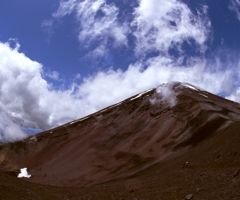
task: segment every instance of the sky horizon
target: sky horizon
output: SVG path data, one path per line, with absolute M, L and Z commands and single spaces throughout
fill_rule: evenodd
M 240 103 L 240 84 L 239 80 L 240 52 L 240 0 L 225 0 L 221 1 L 207 0 L 192 1 L 188 0 L 75 0 L 65 0 L 39 1 L 23 0 L 21 1 L 0 1 L 0 135 L 0 141 L 10 141 L 23 138 L 29 130 L 46 130 L 85 116 L 139 93 L 164 83 L 174 81 L 187 82 L 215 94 Z

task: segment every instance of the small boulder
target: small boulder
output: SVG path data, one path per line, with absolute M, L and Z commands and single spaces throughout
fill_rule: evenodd
M 184 200 L 189 200 L 193 199 L 193 194 L 190 194 L 186 196 Z

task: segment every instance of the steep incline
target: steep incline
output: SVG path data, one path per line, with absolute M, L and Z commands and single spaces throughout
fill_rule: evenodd
M 2 145 L 0 147 L 0 159 L 1 169 L 6 172 L 14 174 L 22 167 L 27 167 L 33 176 L 29 181 L 47 184 L 70 186 L 68 185 L 83 186 L 88 186 L 111 180 L 127 177 L 143 171 L 148 168 L 167 159 L 181 156 L 187 151 L 194 148 L 203 143 L 210 146 L 214 141 L 210 139 L 240 121 L 240 108 L 239 104 L 224 99 L 202 90 L 196 88 L 188 84 L 176 83 L 169 83 L 130 98 L 86 117 L 28 138 L 23 141 Z

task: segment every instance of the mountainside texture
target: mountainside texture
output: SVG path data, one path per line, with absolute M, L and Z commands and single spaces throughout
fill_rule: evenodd
M 209 199 L 240 199 L 240 105 L 197 88 L 189 84 L 175 82 L 162 85 L 156 88 L 134 96 L 119 103 L 83 118 L 45 132 L 32 136 L 20 141 L 0 145 L 0 199 L 127 199 Z M 17 178 L 21 168 L 26 168 L 31 176 L 30 178 Z M 188 166 L 182 164 L 188 162 Z

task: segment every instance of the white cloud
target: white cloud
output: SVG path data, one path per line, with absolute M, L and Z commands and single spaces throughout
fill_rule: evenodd
M 23 138 L 27 136 L 26 135 L 17 124 L 14 123 L 12 118 L 1 110 L 0 113 L 0 141 L 7 141 L 18 140 Z
M 123 19 L 119 20 L 118 18 L 119 10 L 114 3 L 109 4 L 104 0 L 68 0 L 70 1 L 62 0 L 57 11 L 52 15 L 53 19 L 49 20 L 46 26 L 52 26 L 54 20 L 60 19 L 67 15 L 74 14 L 75 19 L 78 23 L 78 39 L 82 46 L 89 50 L 86 56 L 93 55 L 92 58 L 97 58 L 102 57 L 108 53 L 110 47 L 128 46 L 128 35 L 132 35 L 136 38 L 135 45 L 135 51 L 136 55 L 145 56 L 152 51 L 158 51 L 167 54 L 169 49 L 172 48 L 178 49 L 178 52 L 182 53 L 182 45 L 184 41 L 192 45 L 192 40 L 197 47 L 198 51 L 203 52 L 206 48 L 205 43 L 209 35 L 211 24 L 207 16 L 207 6 L 203 6 L 198 12 L 197 16 L 193 14 L 188 6 L 180 1 L 176 0 L 171 0 L 167 1 L 163 0 L 139 0 L 139 7 L 135 8 L 135 12 L 133 14 L 133 19 L 128 19 L 120 23 Z M 91 49 L 93 44 L 96 45 L 95 49 Z
M 136 49 L 136 53 L 143 54 L 150 51 L 160 51 L 166 54 L 170 47 L 178 48 L 181 53 L 181 46 L 184 41 L 190 42 L 188 41 L 192 38 L 199 46 L 199 51 L 204 51 L 206 47 L 204 43 L 206 42 L 210 28 L 211 24 L 206 15 L 207 7 L 203 7 L 202 12 L 198 11 L 198 16 L 193 15 L 191 11 L 188 6 L 180 1 L 176 0 L 167 0 L 169 1 L 161 0 L 139 0 L 139 7 L 136 8 L 135 13 L 135 18 L 131 25 L 137 29 L 134 33 L 137 41 Z
M 32 61 L 17 49 L 12 49 L 8 43 L 0 43 L 0 101 L 1 125 L 0 129 L 1 131 L 1 139 L 13 139 L 9 132 L 10 129 L 17 129 L 14 125 L 16 121 L 11 118 L 24 120 L 21 124 L 26 127 L 45 129 L 47 129 L 88 114 L 93 110 L 87 108 L 88 106 L 81 101 L 78 97 L 74 95 L 74 85 L 68 90 L 53 90 L 50 85 L 42 78 L 42 65 L 35 61 Z M 17 131 L 12 131 L 12 135 L 14 133 L 17 140 L 23 136 L 23 132 L 18 127 Z
M 100 72 L 96 75 L 85 80 L 83 84 L 79 87 L 79 91 L 83 96 L 85 100 L 97 110 L 122 100 L 132 95 L 139 93 L 148 89 L 156 87 L 162 83 L 174 81 L 187 82 L 214 93 L 217 94 L 221 92 L 231 93 L 234 90 L 231 84 L 234 73 L 230 69 L 223 72 L 217 71 L 209 71 L 207 63 L 202 60 L 196 61 L 189 66 L 185 67 L 180 66 L 172 59 L 164 57 L 157 57 L 148 61 L 148 67 L 143 70 L 143 65 L 139 64 L 131 65 L 125 72 L 121 70 L 113 71 L 115 70 L 110 70 L 107 72 Z
M 170 106 L 171 107 L 175 106 L 177 103 L 177 98 L 178 92 L 173 90 L 175 89 L 172 87 L 174 86 L 174 82 L 169 82 L 171 83 L 164 84 L 158 87 L 157 86 L 156 93 L 150 100 L 150 103 L 153 105 L 161 106 L 161 104 L 166 104 Z
M 109 69 L 103 72 L 99 72 L 89 77 L 80 77 L 84 80 L 82 84 L 73 83 L 71 88 L 64 90 L 55 90 L 42 76 L 47 73 L 43 71 L 42 65 L 19 52 L 19 43 L 15 48 L 11 48 L 8 43 L 0 43 L 0 112 L 3 117 L 0 126 L 2 140 L 6 138 L 10 140 L 22 138 L 24 135 L 16 124 L 16 119 L 23 119 L 23 126 L 34 128 L 47 129 L 84 116 L 136 94 L 157 86 L 162 83 L 173 81 L 187 82 L 214 93 L 226 92 L 232 98 L 240 99 L 240 91 L 232 86 L 232 78 L 236 75 L 235 71 L 227 70 L 223 71 L 216 69 L 216 66 L 226 64 L 207 60 L 202 57 L 189 57 L 183 67 L 184 51 L 181 46 L 184 41 L 195 41 L 196 45 L 195 49 L 200 52 L 204 52 L 211 27 L 206 12 L 206 6 L 197 16 L 192 14 L 190 9 L 180 1 L 172 0 L 166 1 L 148 0 L 141 0 L 139 6 L 135 11 L 131 26 L 127 28 L 126 23 L 118 24 L 118 8 L 113 4 L 109 5 L 103 0 L 61 1 L 60 7 L 52 16 L 57 19 L 74 13 L 79 23 L 79 41 L 86 46 L 93 42 L 98 41 L 98 47 L 91 49 L 87 56 L 92 57 L 102 56 L 106 53 L 111 53 L 107 47 L 108 38 L 113 38 L 115 42 L 114 47 L 121 45 L 127 45 L 126 36 L 127 30 L 131 30 L 136 39 L 135 47 L 136 55 L 145 55 L 156 50 L 163 53 L 158 56 L 147 57 L 129 65 L 126 71 Z M 173 58 L 166 52 L 174 46 L 181 53 L 178 59 Z M 51 72 L 49 76 L 58 80 L 60 75 L 56 72 Z M 9 131 L 9 127 L 19 131 Z
M 106 49 L 106 45 L 100 45 L 93 50 L 87 53 L 84 57 L 84 59 L 88 60 L 92 60 L 96 61 L 100 60 L 108 53 L 108 49 Z
M 240 1 L 238 0 L 230 0 L 228 8 L 234 12 L 235 12 L 236 15 L 239 21 L 240 21 Z
M 56 71 L 51 71 L 44 74 L 44 75 L 54 80 L 59 81 L 60 80 L 59 75 L 60 74 Z
M 76 4 L 80 1 L 76 0 L 69 0 L 67 1 L 61 1 L 60 4 L 59 8 L 53 15 L 53 17 L 57 18 L 62 17 L 66 15 L 70 15 L 74 10 L 76 6 Z
M 240 87 L 238 87 L 232 94 L 226 97 L 228 99 L 236 102 L 240 102 Z
M 88 49 L 93 44 L 97 44 L 95 51 L 94 49 L 88 54 L 93 54 L 97 53 L 97 57 L 107 54 L 109 44 L 111 39 L 113 39 L 113 46 L 127 46 L 127 37 L 126 35 L 128 30 L 126 24 L 120 24 L 117 17 L 119 12 L 118 8 L 113 4 L 107 4 L 105 0 L 82 0 L 84 1 L 76 0 L 62 0 L 58 9 L 53 15 L 53 19 L 58 19 L 62 18 L 67 15 L 74 14 L 75 18 L 78 23 L 78 38 L 82 46 Z M 52 26 L 51 19 L 45 26 Z
M 231 88 L 227 88 L 225 85 L 225 89 L 229 90 L 228 91 L 227 96 L 226 98 L 230 100 L 235 101 L 240 103 L 240 89 L 239 80 L 240 74 L 239 69 L 240 65 L 240 61 L 239 59 L 237 64 L 235 64 L 235 63 L 231 65 L 230 63 L 229 66 L 231 66 L 231 69 L 233 76 L 229 76 L 229 83 L 230 81 L 233 88 L 234 86 L 234 90 L 231 90 Z

